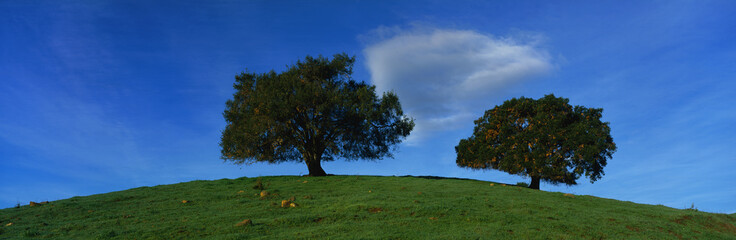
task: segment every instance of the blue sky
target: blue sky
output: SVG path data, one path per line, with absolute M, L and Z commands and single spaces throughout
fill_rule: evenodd
M 618 150 L 605 169 L 606 175 L 594 184 L 584 180 L 572 187 L 542 184 L 541 189 L 681 208 L 694 207 L 707 212 L 736 213 L 736 155 L 732 154 L 736 140 L 736 108 L 733 104 L 736 89 L 736 1 L 610 1 L 551 3 L 544 1 L 211 1 L 205 3 L 178 1 L 0 1 L 0 183 L 0 209 L 34 201 L 53 200 L 184 181 L 308 173 L 304 163 L 233 165 L 220 160 L 218 141 L 225 124 L 221 114 L 233 91 L 234 76 L 245 70 L 259 72 L 282 69 L 305 56 L 345 52 L 357 57 L 354 78 L 374 84 L 380 91 L 395 90 L 406 112 L 416 119 L 417 127 L 393 158 L 379 161 L 338 161 L 323 163 L 326 172 L 336 174 L 397 175 L 436 175 L 513 183 L 530 180 L 497 171 L 474 171 L 456 167 L 454 145 L 471 134 L 474 119 L 509 98 L 524 96 L 538 98 L 550 93 L 570 99 L 571 104 L 604 109 L 604 120 L 609 122 Z

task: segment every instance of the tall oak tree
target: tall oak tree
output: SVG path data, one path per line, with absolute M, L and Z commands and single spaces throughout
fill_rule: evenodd
M 222 133 L 220 145 L 223 159 L 238 164 L 249 164 L 257 162 L 277 163 L 287 161 L 305 162 L 310 176 L 325 176 L 326 174 L 321 165 L 321 161 L 331 161 L 338 157 L 350 160 L 362 159 L 375 160 L 391 156 L 391 150 L 407 136 L 414 127 L 413 120 L 404 115 L 397 96 L 393 92 L 384 93 L 379 99 L 373 86 L 351 79 L 352 68 L 356 58 L 343 54 L 335 54 L 332 60 L 320 56 L 316 58 L 308 56 L 302 61 L 298 61 L 284 72 L 252 73 L 244 72 L 237 76 L 234 86 L 236 91 L 231 99 L 226 102 L 226 109 L 223 114 L 227 124 Z
M 602 109 L 570 105 L 568 99 L 555 96 L 551 94 L 537 100 L 523 97 L 507 100 L 501 105 L 487 111 L 482 117 L 475 121 L 476 126 L 471 137 L 462 139 L 456 147 L 457 158 L 456 162 L 458 166 L 476 169 L 494 169 L 531 178 L 530 188 L 539 189 L 540 180 L 554 184 L 563 183 L 569 185 L 577 184 L 576 180 L 582 176 L 586 176 L 593 182 L 601 178 L 604 174 L 603 168 L 616 150 L 616 146 L 610 134 L 609 122 L 601 122 Z

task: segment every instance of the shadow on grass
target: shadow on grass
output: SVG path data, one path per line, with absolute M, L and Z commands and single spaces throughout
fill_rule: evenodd
M 481 180 L 465 178 L 450 177 L 432 176 L 417 176 L 409 175 L 405 175 L 403 176 L 398 176 L 401 177 L 411 177 L 415 178 L 432 179 L 436 180 L 445 179 L 464 180 L 479 181 Z

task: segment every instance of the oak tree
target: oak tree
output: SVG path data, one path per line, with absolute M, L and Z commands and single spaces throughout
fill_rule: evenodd
M 539 189 L 540 180 L 554 184 L 562 183 L 575 186 L 577 178 L 584 176 L 590 179 L 591 183 L 601 178 L 604 174 L 603 168 L 616 150 L 616 146 L 610 134 L 609 122 L 601 122 L 602 109 L 570 105 L 568 99 L 555 96 L 551 94 L 537 100 L 523 97 L 510 99 L 488 111 L 480 118 L 475 121 L 475 126 L 472 136 L 466 139 L 462 139 L 456 147 L 457 158 L 456 162 L 458 166 L 476 169 L 494 169 L 531 178 L 530 188 Z
M 385 93 L 379 98 L 376 94 L 374 86 L 361 82 L 357 82 L 351 78 L 355 58 L 343 53 L 334 55 L 332 61 L 320 56 L 316 58 L 308 56 L 302 61 L 298 61 L 283 72 L 252 73 L 244 72 L 237 76 L 234 86 L 236 91 L 231 99 L 226 102 L 226 109 L 223 114 L 227 124 L 222 133 L 220 145 L 223 159 L 238 164 L 249 164 L 257 162 L 277 163 L 287 161 L 305 162 L 310 176 L 326 176 L 325 172 L 321 166 L 321 161 L 331 161 L 339 157 L 348 160 L 363 159 L 374 160 L 392 156 L 391 151 L 408 135 L 414 126 L 413 120 L 404 115 L 397 96 L 391 92 Z

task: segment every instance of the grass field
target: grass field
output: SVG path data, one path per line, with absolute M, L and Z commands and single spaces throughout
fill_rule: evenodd
M 540 191 L 482 181 L 457 179 L 439 179 L 415 177 L 341 176 L 316 177 L 275 176 L 260 178 L 266 193 L 254 188 L 259 180 L 254 178 L 225 179 L 213 181 L 199 181 L 151 187 L 145 187 L 110 193 L 66 199 L 35 206 L 28 205 L 0 210 L 0 239 L 36 238 L 69 239 L 289 239 L 312 238 L 385 239 L 675 239 L 736 239 L 736 215 L 718 214 L 626 202 L 601 198 Z M 282 201 L 292 198 L 295 207 L 282 207 Z M 251 220 L 251 224 L 237 224 L 247 219 Z

